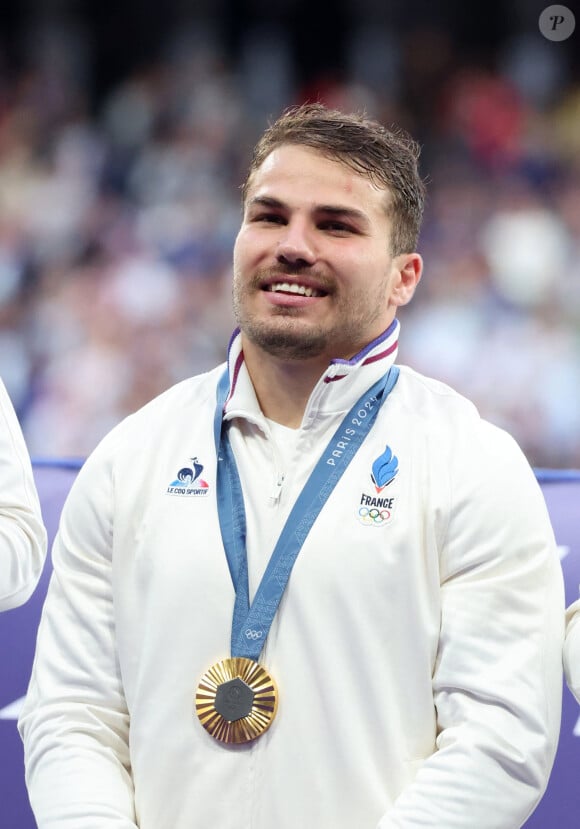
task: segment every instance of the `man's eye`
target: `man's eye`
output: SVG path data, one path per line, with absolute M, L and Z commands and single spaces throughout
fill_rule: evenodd
M 284 223 L 283 217 L 278 214 L 265 213 L 261 214 L 256 214 L 252 219 L 253 222 L 260 222 L 267 223 L 280 224 Z
M 339 221 L 332 221 L 328 220 L 321 223 L 320 225 L 321 229 L 333 232 L 345 233 L 349 233 L 353 232 L 353 228 L 351 226 Z

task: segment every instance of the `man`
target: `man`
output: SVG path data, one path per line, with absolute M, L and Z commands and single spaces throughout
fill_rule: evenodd
M 0 611 L 16 607 L 27 601 L 37 584 L 45 560 L 47 540 L 34 481 L 30 460 L 21 429 L 4 384 L 0 379 Z
M 580 704 L 580 599 L 579 599 L 569 607 L 567 611 L 567 623 L 564 650 L 564 663 L 566 680 L 570 690 Z
M 227 366 L 178 385 L 115 428 L 86 463 L 67 502 L 54 552 L 55 572 L 44 612 L 30 691 L 20 726 L 26 749 L 28 786 L 40 829 L 243 827 L 250 829 L 501 828 L 521 826 L 543 792 L 553 759 L 559 727 L 563 606 L 561 574 L 546 510 L 532 472 L 510 437 L 480 419 L 472 405 L 445 386 L 394 364 L 399 332 L 396 310 L 410 300 L 422 273 L 422 259 L 415 251 L 424 198 L 415 143 L 368 120 L 311 105 L 288 112 L 267 131 L 257 146 L 243 192 L 244 214 L 234 253 L 234 308 L 241 331 L 231 341 Z

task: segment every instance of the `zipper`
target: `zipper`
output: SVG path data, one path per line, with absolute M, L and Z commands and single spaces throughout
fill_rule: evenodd
M 270 501 L 272 505 L 277 504 L 280 500 L 283 484 L 285 477 L 284 472 L 277 471 L 275 484 L 270 497 Z

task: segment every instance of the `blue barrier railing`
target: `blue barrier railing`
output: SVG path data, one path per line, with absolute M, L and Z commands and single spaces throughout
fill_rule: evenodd
M 542 483 L 580 482 L 580 470 L 570 469 L 554 469 L 536 468 L 534 470 L 537 480 Z
M 43 458 L 32 457 L 32 464 L 34 468 L 43 468 L 75 470 L 79 470 L 82 466 L 86 458 L 59 458 L 41 457 Z

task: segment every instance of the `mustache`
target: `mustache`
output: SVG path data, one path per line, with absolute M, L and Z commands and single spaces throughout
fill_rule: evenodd
M 260 288 L 264 282 L 286 276 L 296 278 L 303 277 L 315 282 L 317 287 L 329 293 L 335 288 L 334 283 L 326 274 L 322 273 L 317 269 L 306 265 L 302 266 L 300 265 L 284 264 L 280 263 L 274 267 L 260 269 L 253 275 L 250 281 L 250 286 Z

